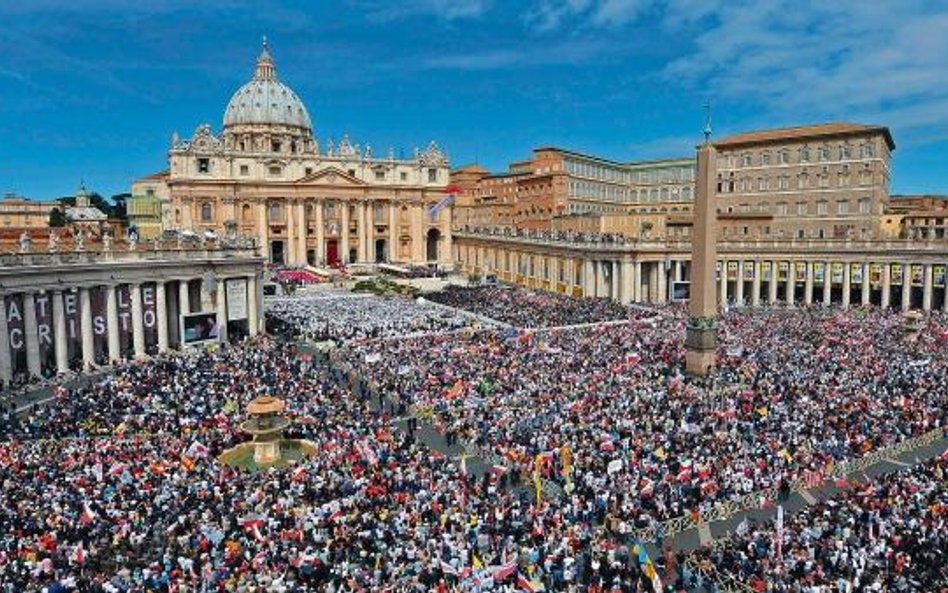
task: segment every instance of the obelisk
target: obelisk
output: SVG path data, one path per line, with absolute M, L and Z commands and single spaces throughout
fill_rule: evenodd
M 717 333 L 716 260 L 717 218 L 714 200 L 716 194 L 717 172 L 716 165 L 717 151 L 711 142 L 710 109 L 708 104 L 708 121 L 705 131 L 705 142 L 697 152 L 697 176 L 692 237 L 692 258 L 689 312 L 686 339 L 686 371 L 691 375 L 706 376 L 714 364 L 718 340 Z

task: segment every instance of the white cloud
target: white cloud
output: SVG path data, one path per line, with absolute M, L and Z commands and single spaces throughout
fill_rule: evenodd
M 671 0 L 666 9 L 666 25 L 674 29 L 691 28 L 700 29 L 691 51 L 668 64 L 663 73 L 667 82 L 706 89 L 714 95 L 732 101 L 757 101 L 776 113 L 783 111 L 823 118 L 859 119 L 871 117 L 879 123 L 906 128 L 938 126 L 948 133 L 948 124 L 941 109 L 948 99 L 948 20 L 948 6 L 917 0 L 903 0 L 897 8 L 886 3 L 843 0 L 824 2 L 817 0 L 749 0 L 719 5 L 714 12 L 689 21 L 687 8 L 694 5 L 694 0 Z
M 431 14 L 448 21 L 462 19 L 477 18 L 483 16 L 490 7 L 491 0 L 357 0 L 353 3 L 366 11 L 367 16 L 373 19 L 382 21 L 395 20 L 418 15 Z
M 618 27 L 634 21 L 652 4 L 652 0 L 539 0 L 533 10 L 527 13 L 526 22 L 540 32 L 552 31 L 563 26 Z
M 582 63 L 611 49 L 609 45 L 596 40 L 569 40 L 557 44 L 522 48 L 512 48 L 488 50 L 478 53 L 469 52 L 432 57 L 424 61 L 422 65 L 426 68 L 435 69 L 488 70 L 521 67 Z

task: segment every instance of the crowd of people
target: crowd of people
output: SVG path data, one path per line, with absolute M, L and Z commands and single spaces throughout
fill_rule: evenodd
M 729 314 L 723 322 L 726 332 L 717 371 L 708 381 L 682 375 L 684 321 L 674 316 L 635 320 L 627 324 L 511 334 L 495 332 L 354 346 L 348 353 L 362 375 L 373 377 L 382 393 L 403 400 L 484 454 L 506 459 L 517 472 L 530 473 L 540 457 L 545 477 L 585 499 L 601 501 L 618 519 L 638 528 L 694 512 L 706 514 L 720 501 L 732 501 L 753 493 L 829 472 L 832 466 L 945 426 L 948 415 L 948 395 L 943 379 L 948 361 L 943 344 L 934 339 L 911 342 L 901 338 L 901 315 L 877 311 L 803 313 Z M 564 467 L 563 449 L 570 451 L 569 468 Z
M 758 525 L 743 522 L 736 532 L 714 546 L 697 550 L 691 558 L 709 573 L 724 574 L 756 591 L 839 591 L 939 592 L 948 589 L 948 454 L 920 465 L 850 486 L 840 495 L 818 503 L 778 523 L 774 520 Z
M 709 380 L 682 375 L 684 317 L 677 311 L 618 310 L 615 316 L 585 311 L 597 301 L 562 302 L 523 291 L 506 297 L 520 327 L 581 324 L 593 319 L 624 319 L 620 323 L 561 329 L 490 328 L 452 333 L 454 321 L 413 302 L 360 297 L 268 299 L 269 312 L 303 338 L 350 340 L 326 361 L 316 361 L 292 345 L 264 337 L 212 350 L 164 356 L 126 366 L 84 386 L 60 389 L 54 402 L 17 415 L 6 409 L 0 419 L 0 593 L 128 593 L 432 591 L 446 592 L 525 591 L 608 592 L 682 590 L 688 572 L 683 554 L 667 550 L 652 560 L 630 534 L 649 527 L 662 545 L 660 522 L 812 473 L 946 425 L 946 320 L 931 316 L 916 338 L 901 331 L 901 316 L 879 310 L 730 313 L 723 319 L 718 369 Z M 854 512 L 837 512 L 830 502 L 788 527 L 779 570 L 769 571 L 774 553 L 749 529 L 727 549 L 696 556 L 744 579 L 761 578 L 775 591 L 814 566 L 832 583 L 900 582 L 892 558 L 903 553 L 902 572 L 925 580 L 944 546 L 944 510 L 923 511 L 924 504 L 944 505 L 944 463 L 883 483 L 869 515 L 877 541 L 846 523 Z M 287 435 L 314 443 L 312 457 L 257 473 L 234 470 L 217 462 L 218 454 L 248 438 L 239 428 L 248 402 L 262 394 L 283 398 L 294 422 Z M 484 474 L 467 471 L 467 460 L 428 448 L 396 418 L 412 412 L 489 464 Z M 860 559 L 857 573 L 839 572 L 850 558 Z M 362 341 L 426 331 L 425 336 Z M 480 288 L 470 302 L 490 302 Z M 353 379 L 371 389 L 349 389 Z M 941 491 L 925 485 L 938 477 Z
M 282 329 L 300 339 L 312 341 L 344 341 L 362 339 L 386 338 L 416 334 L 454 331 L 476 325 L 483 326 L 486 322 L 469 315 L 432 304 L 421 299 L 414 301 L 400 296 L 386 297 L 347 294 L 329 293 L 330 294 L 269 298 L 266 304 L 266 315 L 269 324 Z
M 561 294 L 542 291 L 529 291 L 501 285 L 470 287 L 448 286 L 445 290 L 427 296 L 432 301 L 467 311 L 519 327 L 550 327 L 592 323 L 627 319 L 637 314 L 637 310 L 628 308 L 606 298 L 576 298 Z

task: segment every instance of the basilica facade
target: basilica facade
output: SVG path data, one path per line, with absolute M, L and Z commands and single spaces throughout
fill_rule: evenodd
M 408 158 L 396 158 L 393 148 L 377 155 L 369 145 L 359 146 L 346 137 L 319 143 L 308 112 L 299 96 L 279 79 L 274 59 L 265 43 L 251 80 L 236 91 L 225 110 L 220 134 L 206 124 L 198 127 L 190 138 L 172 137 L 168 170 L 139 180 L 133 186 L 136 199 L 155 201 L 162 230 L 222 232 L 226 221 L 235 221 L 242 233 L 256 237 L 266 259 L 273 264 L 319 266 L 380 263 L 451 266 L 453 208 L 445 193 L 450 173 L 447 155 L 433 142 Z

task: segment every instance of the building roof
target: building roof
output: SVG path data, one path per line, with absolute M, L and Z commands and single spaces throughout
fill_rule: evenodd
M 223 122 L 224 128 L 242 125 L 282 125 L 295 127 L 311 132 L 312 127 L 310 118 L 301 100 L 291 88 L 278 80 L 275 63 L 265 40 L 263 50 L 258 60 L 256 70 L 252 79 L 235 92 L 226 108 Z
M 165 169 L 165 170 L 142 177 L 136 180 L 136 182 L 151 181 L 167 181 L 170 177 L 170 169 Z
M 878 132 L 883 134 L 891 150 L 895 150 L 895 145 L 888 127 L 845 122 L 833 122 L 820 124 L 743 132 L 720 139 L 713 142 L 715 147 L 727 147 L 794 140 L 812 139 Z

